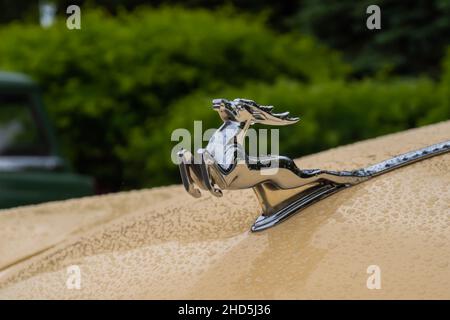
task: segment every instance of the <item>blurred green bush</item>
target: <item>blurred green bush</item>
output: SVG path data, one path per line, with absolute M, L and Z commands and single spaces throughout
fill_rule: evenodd
M 410 75 L 426 74 L 435 78 L 440 74 L 439 64 L 445 53 L 445 47 L 450 44 L 450 1 L 444 0 L 411 1 L 393 0 L 381 0 L 377 1 L 367 0 L 356 1 L 352 0 L 303 0 L 298 2 L 298 7 L 294 14 L 287 18 L 289 24 L 292 28 L 317 37 L 325 44 L 344 53 L 345 58 L 350 60 L 356 75 L 365 75 L 377 73 L 381 69 L 386 69 L 395 74 Z M 369 30 L 366 26 L 366 20 L 368 16 L 365 9 L 374 4 L 378 5 L 381 10 L 381 30 Z
M 82 31 L 69 31 L 62 20 L 47 30 L 35 25 L 14 24 L 0 28 L 0 69 L 26 72 L 34 77 L 43 87 L 49 113 L 54 121 L 65 153 L 80 172 L 93 175 L 110 190 L 160 185 L 179 182 L 177 167 L 170 162 L 170 151 L 175 142 L 170 143 L 171 130 L 182 127 L 191 128 L 193 120 L 205 120 L 203 128 L 219 126 L 220 122 L 216 113 L 210 110 L 210 99 L 217 96 L 233 98 L 238 96 L 277 106 L 280 111 L 288 110 L 303 117 L 303 123 L 282 130 L 282 152 L 295 156 L 370 137 L 448 118 L 448 75 L 439 85 L 427 79 L 393 80 L 381 79 L 347 83 L 346 76 L 351 70 L 341 60 L 339 54 L 324 47 L 311 38 L 292 33 L 283 35 L 271 32 L 260 19 L 227 11 L 187 10 L 176 7 L 123 13 L 113 18 L 95 9 L 82 14 Z
M 219 91 L 228 86 L 241 86 L 251 79 L 271 83 L 280 75 L 306 82 L 317 82 L 343 78 L 349 70 L 347 66 L 340 62 L 339 55 L 318 44 L 312 38 L 276 34 L 267 29 L 261 20 L 225 12 L 212 13 L 204 10 L 189 11 L 175 8 L 154 10 L 139 10 L 132 14 L 124 13 L 115 18 L 96 10 L 91 10 L 82 16 L 82 31 L 68 31 L 63 20 L 48 29 L 43 29 L 39 26 L 15 24 L 0 29 L 0 68 L 25 72 L 33 76 L 42 86 L 46 94 L 47 105 L 63 143 L 64 150 L 79 171 L 95 175 L 102 184 L 117 188 L 123 185 L 123 170 L 135 171 L 125 183 L 125 187 L 141 186 L 143 181 L 149 181 L 142 173 L 143 167 L 129 168 L 127 148 L 134 144 L 132 131 L 145 127 L 147 140 L 150 147 L 143 154 L 135 155 L 142 159 L 158 158 L 159 151 L 151 149 L 153 138 L 167 119 L 168 105 L 195 90 L 208 92 Z M 159 155 L 159 161 L 165 161 L 165 155 Z M 186 116 L 186 110 L 177 116 Z

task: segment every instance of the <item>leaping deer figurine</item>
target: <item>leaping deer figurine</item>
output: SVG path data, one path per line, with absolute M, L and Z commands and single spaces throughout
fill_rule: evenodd
M 180 172 L 184 186 L 188 193 L 197 198 L 202 195 L 198 188 L 209 191 L 213 195 L 218 197 L 222 196 L 222 190 L 230 190 L 252 188 L 255 192 L 263 211 L 251 229 L 257 231 L 265 229 L 274 225 L 307 206 L 344 188 L 354 185 L 392 169 L 425 158 L 425 153 L 420 157 L 416 156 L 420 150 L 391 159 L 367 168 L 350 171 L 332 171 L 317 169 L 301 169 L 288 157 L 276 155 L 263 157 L 252 157 L 245 153 L 244 140 L 248 129 L 255 124 L 278 126 L 284 126 L 296 123 L 299 119 L 294 117 L 290 117 L 289 112 L 279 113 L 273 113 L 273 107 L 260 105 L 251 100 L 243 99 L 236 99 L 232 101 L 224 99 L 213 99 L 213 109 L 218 112 L 223 123 L 218 130 L 214 133 L 205 149 L 199 149 L 193 154 L 187 150 L 183 149 L 178 152 Z M 448 151 L 450 145 L 445 144 L 432 146 L 438 149 L 437 153 Z M 426 153 L 428 157 L 436 153 Z M 267 169 L 276 169 L 271 171 Z

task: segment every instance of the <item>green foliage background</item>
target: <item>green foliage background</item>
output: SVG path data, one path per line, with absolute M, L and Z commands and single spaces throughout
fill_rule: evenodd
M 48 110 L 57 129 L 64 153 L 79 171 L 93 175 L 110 190 L 179 183 L 177 167 L 170 161 L 170 153 L 175 142 L 170 141 L 171 132 L 178 127 L 192 129 L 193 120 L 203 120 L 205 128 L 220 126 L 220 119 L 210 108 L 210 100 L 215 97 L 247 97 L 264 104 L 274 104 L 280 112 L 288 110 L 302 118 L 300 124 L 282 129 L 282 152 L 292 156 L 298 156 L 354 141 L 450 118 L 450 50 L 443 64 L 445 68 L 438 80 L 426 77 L 400 78 L 382 72 L 357 80 L 353 76 L 355 69 L 335 51 L 320 43 L 316 38 L 295 32 L 277 32 L 270 28 L 262 17 L 246 14 L 236 14 L 231 8 L 213 11 L 163 7 L 158 9 L 143 9 L 133 12 L 120 11 L 116 16 L 97 10 L 90 9 L 82 14 L 82 31 L 68 31 L 63 19 L 47 30 L 35 24 L 14 23 L 0 27 L 0 69 L 21 71 L 32 75 L 43 87 Z

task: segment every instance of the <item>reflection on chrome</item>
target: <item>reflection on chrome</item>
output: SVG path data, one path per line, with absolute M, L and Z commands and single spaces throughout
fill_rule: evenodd
M 209 191 L 213 195 L 218 197 L 222 196 L 222 190 L 231 190 L 253 188 L 262 209 L 262 213 L 252 227 L 252 231 L 259 231 L 273 226 L 289 217 L 307 206 L 336 192 L 397 168 L 439 154 L 450 151 L 450 140 L 418 150 L 406 153 L 365 168 L 351 171 L 332 171 L 317 169 L 301 169 L 297 167 L 293 160 L 287 157 L 275 155 L 255 158 L 247 155 L 243 146 L 246 133 L 251 125 L 256 124 L 282 126 L 296 123 L 299 119 L 294 117 L 290 117 L 289 112 L 279 113 L 272 113 L 273 107 L 260 105 L 251 100 L 243 99 L 236 99 L 232 101 L 224 99 L 214 99 L 213 104 L 213 109 L 218 112 L 224 123 L 214 134 L 205 149 L 199 149 L 193 154 L 187 150 L 183 149 L 178 152 L 180 172 L 183 184 L 188 193 L 197 198 L 201 196 L 200 189 Z

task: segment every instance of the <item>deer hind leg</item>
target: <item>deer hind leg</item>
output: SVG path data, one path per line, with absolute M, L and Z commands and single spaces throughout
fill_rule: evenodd
M 354 185 L 366 180 L 370 177 L 366 176 L 368 175 L 364 175 L 357 171 L 329 171 L 317 170 L 319 171 L 317 175 L 318 178 L 335 184 L 350 185 Z

